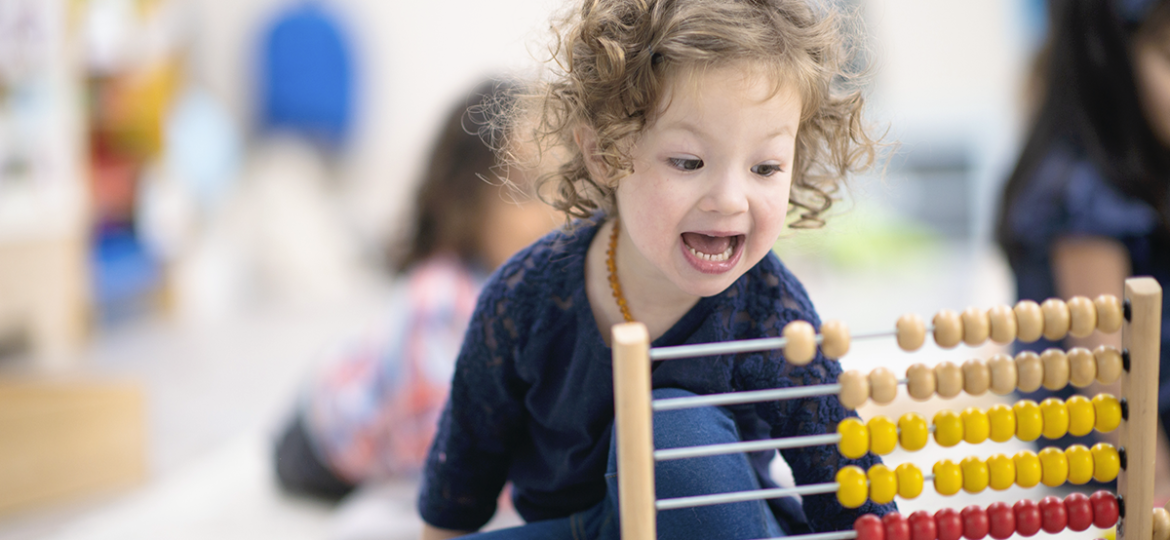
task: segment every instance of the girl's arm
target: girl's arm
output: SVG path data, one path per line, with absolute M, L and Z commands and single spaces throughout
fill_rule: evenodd
M 457 531 L 437 528 L 425 523 L 424 522 L 422 531 L 421 540 L 446 540 L 463 536 L 471 533 L 462 531 Z
M 1057 295 L 1065 300 L 1074 296 L 1084 296 L 1092 299 L 1103 294 L 1122 296 L 1122 284 L 1131 272 L 1128 250 L 1118 241 L 1103 237 L 1062 237 L 1055 242 L 1051 253 L 1052 267 Z M 1096 332 L 1084 338 L 1069 338 L 1073 345 L 1091 349 L 1104 343 L 1120 348 L 1120 334 L 1103 334 Z

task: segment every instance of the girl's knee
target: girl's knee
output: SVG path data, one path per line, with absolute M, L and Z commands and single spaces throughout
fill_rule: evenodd
M 729 412 L 719 407 L 711 406 L 699 407 L 658 412 L 653 415 L 653 436 L 656 449 L 661 449 L 735 442 L 739 442 L 739 433 L 733 418 Z M 665 399 L 697 396 L 692 392 L 675 388 L 654 389 L 653 399 Z

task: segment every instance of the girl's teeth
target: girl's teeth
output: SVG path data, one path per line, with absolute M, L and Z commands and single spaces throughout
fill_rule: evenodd
M 689 246 L 687 246 L 691 253 L 699 259 L 716 262 L 725 261 L 729 259 L 733 252 L 733 247 L 729 246 L 723 253 L 713 255 L 700 252 Z

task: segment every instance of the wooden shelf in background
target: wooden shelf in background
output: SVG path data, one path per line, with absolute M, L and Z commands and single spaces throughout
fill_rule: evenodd
M 0 517 L 18 512 L 85 496 L 125 489 L 141 483 L 146 475 L 146 417 L 143 391 L 138 384 L 92 380 L 0 379 Z

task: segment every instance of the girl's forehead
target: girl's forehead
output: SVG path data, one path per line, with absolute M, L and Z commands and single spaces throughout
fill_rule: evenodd
M 785 76 L 782 70 L 770 69 L 752 62 L 742 61 L 721 66 L 704 65 L 681 67 L 667 75 L 659 105 L 657 115 L 665 114 L 674 104 L 681 102 L 693 106 L 711 98 L 726 99 L 730 93 L 736 98 L 750 102 L 763 103 L 778 97 L 785 99 L 795 98 L 804 102 L 803 86 L 791 76 Z

